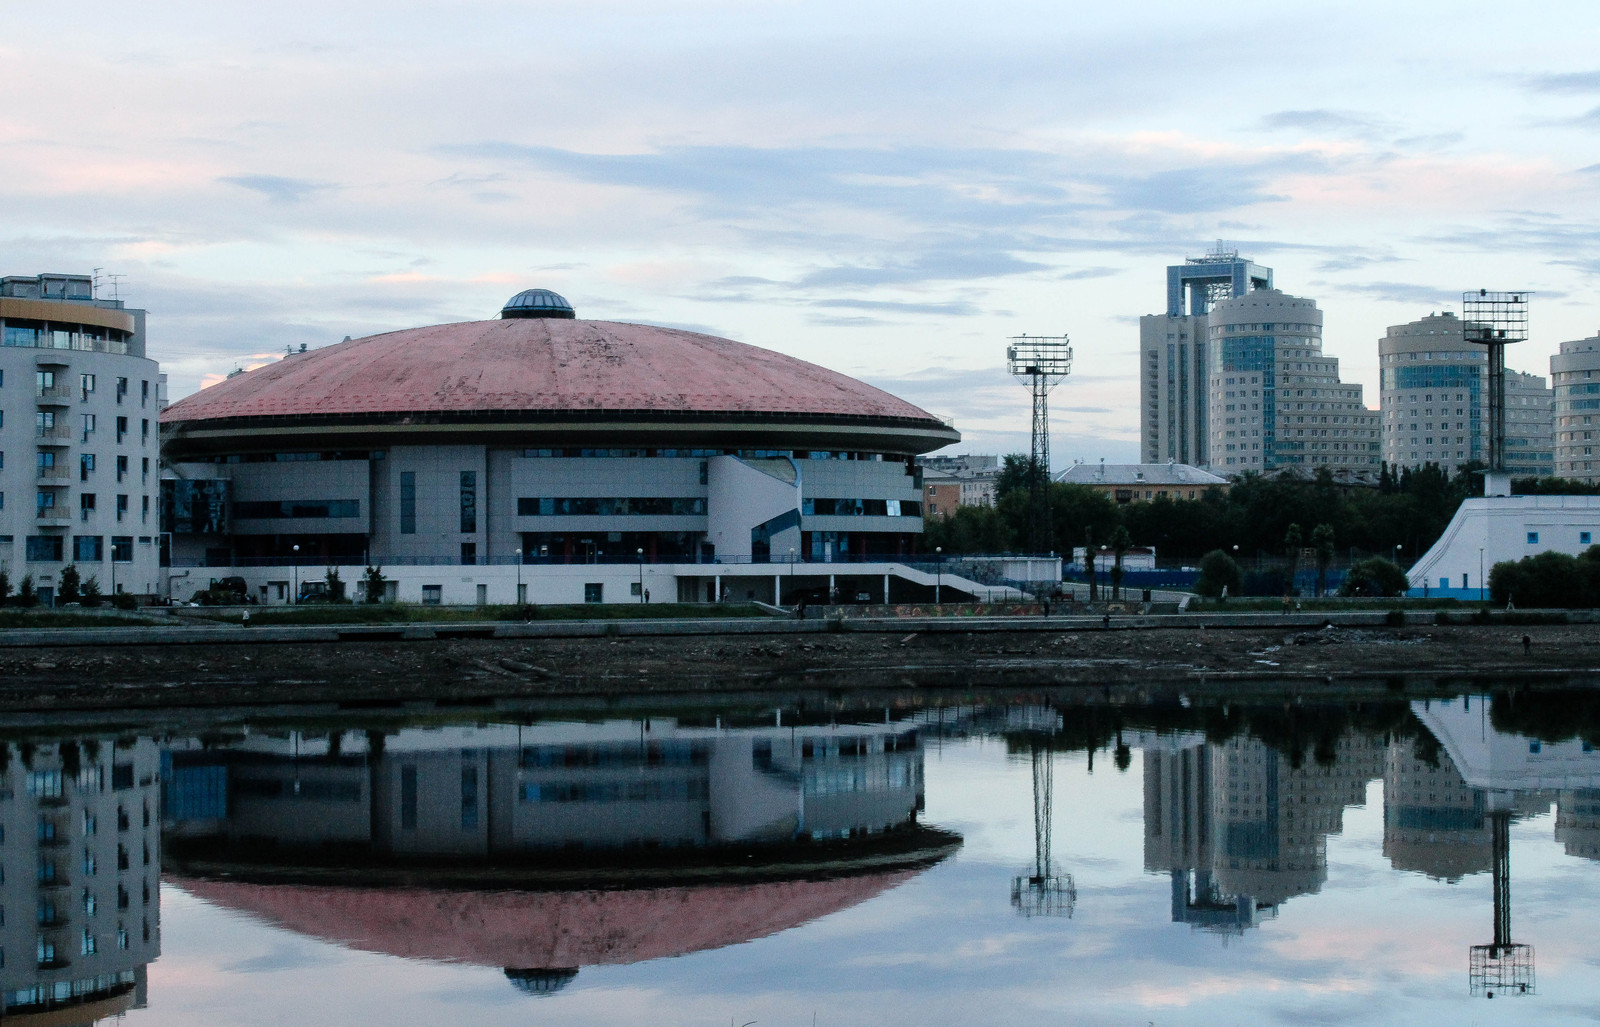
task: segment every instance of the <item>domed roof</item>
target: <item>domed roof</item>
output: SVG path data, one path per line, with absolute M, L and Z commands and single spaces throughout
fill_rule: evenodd
M 653 415 L 773 415 L 790 424 L 811 417 L 831 423 L 894 423 L 930 437 L 933 449 L 960 436 L 926 411 L 862 382 L 793 357 L 717 337 L 669 328 L 601 321 L 515 318 L 432 326 L 360 338 L 283 359 L 210 386 L 168 407 L 161 420 L 191 428 L 292 418 L 301 425 L 318 419 L 388 423 L 417 415 L 478 420 L 495 413 L 523 422 L 544 414 L 564 421 L 621 414 L 650 421 Z
M 519 293 L 507 301 L 501 312 L 501 318 L 554 318 L 571 319 L 575 318 L 575 311 L 567 300 L 558 294 L 546 289 L 528 289 Z
M 162 880 L 207 903 L 242 912 L 295 932 L 353 948 L 408 958 L 514 968 L 619 965 L 721 948 L 774 934 L 856 905 L 911 880 L 923 871 L 917 868 L 830 879 L 638 889 L 555 892 L 483 891 L 265 884 L 167 875 Z

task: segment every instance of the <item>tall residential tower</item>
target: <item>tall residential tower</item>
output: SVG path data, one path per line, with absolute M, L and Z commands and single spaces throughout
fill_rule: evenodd
M 1248 471 L 1265 472 L 1295 465 L 1333 470 L 1377 471 L 1379 467 L 1378 413 L 1364 407 L 1362 386 L 1339 381 L 1338 359 L 1322 353 L 1323 314 L 1313 301 L 1266 287 L 1220 302 L 1207 317 L 1209 466 L 1215 473 L 1230 475 Z
M 1141 448 L 1143 463 L 1173 462 L 1198 465 L 1208 464 L 1206 365 L 1207 314 L 1216 302 L 1272 285 L 1272 271 L 1219 246 L 1215 251 L 1167 268 L 1167 312 L 1140 318 Z

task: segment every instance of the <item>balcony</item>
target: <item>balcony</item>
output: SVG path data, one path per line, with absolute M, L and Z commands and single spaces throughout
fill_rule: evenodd
M 70 402 L 74 392 L 69 386 L 61 385 L 53 386 L 36 388 L 36 395 L 42 404 L 53 405 L 63 405 Z
M 71 509 L 62 505 L 61 507 L 41 507 L 36 509 L 36 520 L 43 521 L 67 523 L 72 520 Z
M 70 428 L 64 425 L 47 427 L 36 427 L 35 435 L 37 439 L 46 440 L 62 440 L 60 444 L 66 444 L 72 438 L 72 432 Z
M 43 481 L 70 481 L 70 470 L 67 466 L 51 465 L 37 467 L 37 478 Z

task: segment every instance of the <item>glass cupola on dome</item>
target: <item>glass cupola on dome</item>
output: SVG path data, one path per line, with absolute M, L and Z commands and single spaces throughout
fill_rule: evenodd
M 565 298 L 549 290 L 543 289 L 528 289 L 517 294 L 506 303 L 501 312 L 502 319 L 525 318 L 552 318 L 575 319 L 575 311 Z

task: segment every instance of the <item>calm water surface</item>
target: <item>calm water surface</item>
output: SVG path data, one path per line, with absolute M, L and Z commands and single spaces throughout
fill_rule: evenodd
M 219 716 L 205 723 L 49 726 L 7 731 L 0 795 L 3 1001 L 18 1023 L 253 1024 L 661 1024 L 1408 1023 L 1585 1022 L 1600 1018 L 1600 754 L 1590 750 L 1595 716 L 1566 695 L 1527 693 L 1353 705 L 1185 700 L 1156 706 L 982 706 L 822 715 L 786 709 L 567 721 L 495 715 Z

